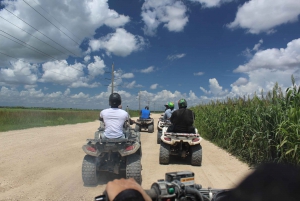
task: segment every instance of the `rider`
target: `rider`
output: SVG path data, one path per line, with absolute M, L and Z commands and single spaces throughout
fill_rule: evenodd
M 150 111 L 148 106 L 144 106 L 146 107 L 140 111 L 140 116 L 141 114 L 140 119 L 149 119 L 150 117 Z
M 172 126 L 168 127 L 168 132 L 189 133 L 193 133 L 195 132 L 195 128 L 193 126 L 195 115 L 190 109 L 187 109 L 187 101 L 184 99 L 180 99 L 178 102 L 178 107 L 179 109 L 173 112 L 170 119 Z
M 121 96 L 117 93 L 112 93 L 109 98 L 109 104 L 112 108 L 105 109 L 100 112 L 100 116 L 99 120 L 104 122 L 105 126 L 105 130 L 101 133 L 101 137 L 102 139 L 109 138 L 125 138 L 125 136 L 123 130 L 123 126 L 125 122 L 125 121 L 129 121 L 131 126 L 134 122 L 134 121 L 130 119 L 128 113 L 124 110 L 118 108 L 119 105 L 121 105 Z
M 168 102 L 164 105 L 165 107 L 165 112 L 168 108 L 169 110 Z
M 174 109 L 174 103 L 172 102 L 168 102 L 168 109 L 165 111 L 164 116 L 164 120 L 169 120 L 170 119 L 172 114 L 176 109 Z

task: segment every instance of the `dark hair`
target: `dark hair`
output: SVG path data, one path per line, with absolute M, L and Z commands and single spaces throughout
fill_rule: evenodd
M 113 108 L 118 108 L 119 105 L 121 105 L 121 96 L 117 93 L 112 93 L 109 98 L 109 105 Z
M 145 109 L 149 110 L 149 107 L 147 106 L 145 106 Z

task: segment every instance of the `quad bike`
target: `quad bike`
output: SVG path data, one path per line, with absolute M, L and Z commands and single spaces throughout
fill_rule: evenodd
M 157 131 L 158 129 L 157 134 L 157 144 L 160 144 L 162 133 L 163 128 L 166 127 L 167 127 L 167 128 L 171 125 L 173 124 L 169 121 L 171 120 L 165 120 L 162 118 L 160 118 L 158 122 Z
M 146 189 L 145 191 L 153 201 L 175 200 L 182 201 L 193 201 L 191 200 L 200 201 L 217 201 L 229 194 L 231 189 L 214 189 L 209 187 L 204 189 L 200 184 L 196 184 L 194 180 L 194 173 L 190 171 L 179 171 L 177 172 L 171 172 L 165 173 L 165 179 L 161 179 L 156 182 L 152 184 L 150 189 Z M 108 200 L 108 196 L 106 191 L 104 191 L 104 194 L 99 196 L 95 197 L 94 201 L 103 200 Z
M 175 155 L 183 157 L 181 158 L 185 158 L 188 156 L 192 157 L 191 158 L 191 165 L 196 166 L 201 166 L 202 162 L 202 148 L 200 144 L 200 143 L 202 139 L 198 133 L 198 129 L 195 129 L 195 133 L 179 133 L 167 132 L 167 127 L 164 127 L 162 131 L 161 141 L 160 144 L 159 163 L 162 164 L 169 164 L 170 155 Z
M 101 132 L 104 132 L 104 129 L 100 127 L 95 133 L 94 139 L 87 139 L 87 144 L 82 147 L 83 150 L 86 154 L 83 160 L 82 167 L 82 178 L 85 185 L 97 185 L 99 176 L 101 177 L 102 172 L 111 172 L 119 175 L 121 171 L 126 171 L 126 178 L 134 178 L 140 185 L 142 181 L 141 174 L 142 167 L 141 162 L 142 151 L 141 150 L 140 133 L 129 126 L 124 128 L 123 132 L 125 132 L 125 139 L 101 139 L 100 136 Z
M 154 131 L 154 120 L 153 118 L 145 119 L 138 118 L 135 122 L 136 123 L 135 130 L 137 131 L 141 131 L 143 129 L 148 130 L 148 133 L 153 133 Z

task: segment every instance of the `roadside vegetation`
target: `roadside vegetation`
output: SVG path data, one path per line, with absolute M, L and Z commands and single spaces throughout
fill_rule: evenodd
M 274 87 L 272 91 L 268 92 L 265 97 L 262 92 L 260 96 L 256 95 L 252 98 L 248 97 L 233 99 L 229 98 L 224 101 L 213 101 L 206 105 L 200 105 L 192 108 L 196 115 L 196 120 L 195 125 L 198 129 L 200 134 L 205 138 L 211 141 L 251 165 L 255 165 L 264 162 L 285 162 L 300 165 L 300 87 L 296 87 L 294 78 L 292 76 L 292 82 L 293 86 L 289 88 L 283 93 L 277 83 Z

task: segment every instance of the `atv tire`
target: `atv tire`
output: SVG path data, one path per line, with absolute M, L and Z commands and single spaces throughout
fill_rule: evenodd
M 160 144 L 161 140 L 162 133 L 163 132 L 159 131 L 157 133 L 157 144 Z
M 202 148 L 200 144 L 196 144 L 198 145 L 191 146 L 191 165 L 196 166 L 201 166 L 202 164 Z
M 141 130 L 141 126 L 136 124 L 135 129 L 135 131 L 139 132 L 138 131 L 140 132 Z
M 126 178 L 134 178 L 137 183 L 140 184 L 142 183 L 142 179 L 141 172 L 142 168 L 141 163 L 141 156 L 137 154 L 131 154 L 133 155 L 128 155 L 126 159 Z
M 82 178 L 85 185 L 96 185 L 98 182 L 98 173 L 96 165 L 96 158 L 92 156 L 88 155 L 86 155 L 83 160 L 82 167 Z
M 148 126 L 148 133 L 153 133 L 154 131 L 154 126 L 155 125 L 151 124 L 149 125 Z
M 170 156 L 170 146 L 169 144 L 165 144 L 165 143 L 161 141 L 160 144 L 159 162 L 161 164 L 169 164 Z

